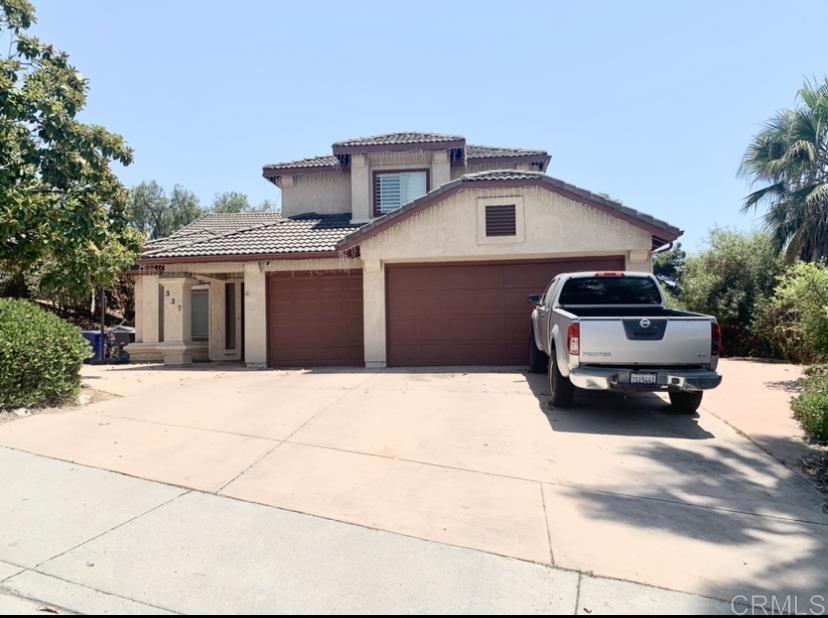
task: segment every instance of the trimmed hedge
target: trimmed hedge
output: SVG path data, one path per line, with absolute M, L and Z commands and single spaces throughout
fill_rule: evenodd
M 814 439 L 821 442 L 828 442 L 828 366 L 815 366 L 806 371 L 806 376 L 802 381 L 803 390 L 800 396 L 792 401 L 791 405 L 795 416 L 801 423 L 806 432 Z
M 84 338 L 78 328 L 26 300 L 0 298 L 0 409 L 54 405 L 72 400 L 78 394 L 80 387 L 80 370 L 83 360 L 92 355 L 91 346 Z

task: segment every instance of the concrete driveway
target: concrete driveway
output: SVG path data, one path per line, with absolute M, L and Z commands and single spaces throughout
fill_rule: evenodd
M 745 415 L 762 401 L 787 399 L 772 386 L 793 377 L 752 363 L 724 362 L 725 385 L 708 398 L 698 418 L 672 414 L 659 396 L 618 397 L 599 394 L 582 397 L 573 409 L 548 410 L 544 377 L 507 369 L 251 371 L 208 368 L 172 371 L 145 365 L 86 369 L 88 384 L 122 396 L 69 412 L 39 415 L 0 425 L 0 445 L 165 483 L 424 539 L 579 571 L 723 599 L 760 592 L 811 594 L 828 591 L 828 516 L 821 511 L 822 497 L 800 477 L 724 421 L 734 405 Z

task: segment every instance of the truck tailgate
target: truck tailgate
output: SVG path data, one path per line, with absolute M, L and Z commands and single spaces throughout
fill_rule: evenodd
M 711 342 L 711 321 L 706 318 L 671 318 L 618 317 L 614 318 L 580 318 L 580 364 L 585 365 L 643 365 L 658 366 L 703 364 L 710 362 Z

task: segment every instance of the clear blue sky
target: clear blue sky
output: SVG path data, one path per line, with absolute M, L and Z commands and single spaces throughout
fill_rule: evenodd
M 329 153 L 332 141 L 404 129 L 463 134 L 471 144 L 545 148 L 552 155 L 549 174 L 596 192 L 605 192 L 636 208 L 686 229 L 685 247 L 696 248 L 712 224 L 749 228 L 757 223 L 738 211 L 748 187 L 735 175 L 744 148 L 763 121 L 779 108 L 792 106 L 803 77 L 828 75 L 828 2 L 821 0 L 636 1 L 434 2 L 364 2 L 188 1 L 34 0 L 39 14 L 35 34 L 69 52 L 75 66 L 91 80 L 90 102 L 82 118 L 123 134 L 135 151 L 135 163 L 118 172 L 127 186 L 153 178 L 169 189 L 179 182 L 209 204 L 217 191 L 234 190 L 247 193 L 254 203 L 278 197 L 278 190 L 260 177 L 263 164 Z

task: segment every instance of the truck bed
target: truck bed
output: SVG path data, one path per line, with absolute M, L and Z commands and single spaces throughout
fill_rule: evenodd
M 630 317 L 693 318 L 707 317 L 702 314 L 668 309 L 657 306 L 651 307 L 641 307 L 621 308 L 609 306 L 607 307 L 574 307 L 562 306 L 561 308 L 570 313 L 578 317 Z

